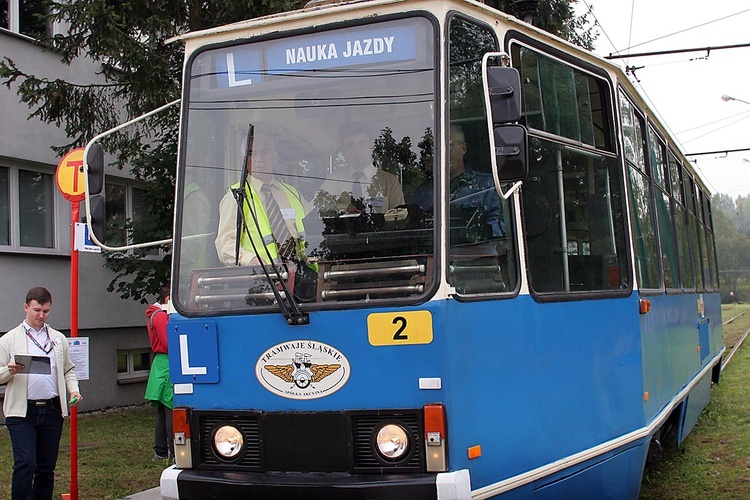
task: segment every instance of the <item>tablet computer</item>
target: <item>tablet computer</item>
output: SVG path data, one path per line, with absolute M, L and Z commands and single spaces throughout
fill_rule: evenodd
M 51 367 L 50 358 L 45 356 L 36 356 L 23 354 L 13 355 L 16 364 L 21 364 L 25 367 L 18 373 L 39 374 L 47 375 L 51 374 Z

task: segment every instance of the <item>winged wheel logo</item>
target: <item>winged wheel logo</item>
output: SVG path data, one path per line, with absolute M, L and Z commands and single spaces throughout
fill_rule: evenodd
M 277 396 L 300 400 L 307 400 L 325 397 L 341 389 L 348 381 L 351 370 L 349 359 L 335 347 L 316 340 L 291 340 L 267 348 L 258 359 L 255 366 L 255 374 L 258 381 L 263 387 Z
M 296 353 L 294 360 L 291 364 L 283 365 L 267 365 L 264 368 L 286 382 L 293 383 L 301 389 L 305 389 L 312 383 L 319 382 L 341 368 L 341 364 L 314 364 L 309 361 L 310 355 L 306 354 Z

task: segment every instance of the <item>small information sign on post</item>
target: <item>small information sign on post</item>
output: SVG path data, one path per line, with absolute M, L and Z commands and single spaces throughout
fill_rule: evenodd
M 77 337 L 75 338 L 68 338 L 69 351 L 71 360 L 75 366 L 74 370 L 79 381 L 84 380 L 89 380 L 89 337 Z
M 78 251 L 84 252 L 101 253 L 101 248 L 95 244 L 91 240 L 87 224 L 78 222 L 75 222 L 75 245 L 74 249 Z

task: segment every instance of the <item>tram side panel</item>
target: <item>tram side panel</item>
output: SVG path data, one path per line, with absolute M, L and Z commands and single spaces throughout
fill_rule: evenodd
M 721 322 L 720 299 L 717 293 L 699 294 L 671 294 L 645 297 L 651 301 L 651 311 L 640 316 L 640 322 L 644 361 L 643 366 L 645 417 L 647 422 L 652 420 L 686 388 L 706 365 L 716 361 L 716 357 L 723 347 Z M 705 384 L 699 384 L 697 390 L 702 391 L 702 396 L 696 396 L 691 404 L 694 408 L 690 417 L 689 428 L 693 426 L 698 415 L 708 401 Z M 709 370 L 705 376 L 709 381 L 712 374 Z
M 643 369 L 641 363 L 641 340 L 636 316 L 637 300 L 633 298 L 595 300 L 555 303 L 538 303 L 528 296 L 520 296 L 512 300 L 466 303 L 451 301 L 446 305 L 447 330 L 444 341 L 451 404 L 447 407 L 451 454 L 451 469 L 470 468 L 473 490 L 553 463 L 559 460 L 591 449 L 643 426 Z M 615 471 L 606 468 L 582 477 L 583 482 L 598 481 L 609 473 L 626 474 L 614 484 L 627 490 L 640 483 L 645 450 L 641 448 L 624 461 L 610 461 Z M 641 446 L 642 442 L 631 442 L 625 446 L 591 458 L 559 474 L 546 477 L 522 489 L 537 488 L 597 464 L 604 463 L 625 450 Z M 481 458 L 468 459 L 467 449 L 481 445 Z

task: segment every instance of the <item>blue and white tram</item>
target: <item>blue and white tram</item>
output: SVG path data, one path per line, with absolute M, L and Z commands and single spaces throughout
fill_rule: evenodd
M 709 399 L 711 383 L 718 380 L 723 349 L 717 267 L 708 190 L 660 123 L 618 67 L 504 14 L 471 0 L 373 0 L 311 5 L 303 9 L 185 35 L 185 61 L 174 246 L 170 363 L 175 392 L 174 424 L 176 464 L 162 473 L 163 498 L 449 499 L 484 498 L 637 498 L 647 456 L 657 453 L 671 429 L 678 443 L 689 433 Z M 301 251 L 287 259 L 272 233 L 242 266 L 252 227 L 263 234 L 259 205 L 219 210 L 220 202 L 247 174 L 271 177 L 299 194 L 300 206 L 280 207 Z M 227 211 L 240 239 L 228 259 L 217 251 Z M 273 142 L 274 163 L 257 163 L 250 145 L 260 135 Z M 356 167 L 345 137 L 354 130 L 368 153 L 367 168 Z M 349 175 L 357 168 L 366 173 L 364 194 L 332 186 L 355 185 Z

